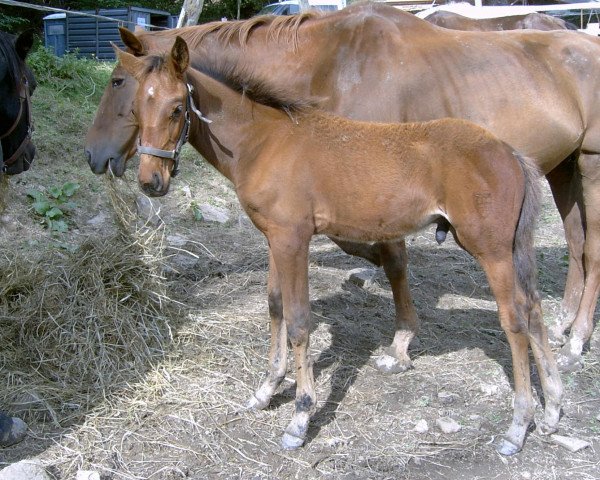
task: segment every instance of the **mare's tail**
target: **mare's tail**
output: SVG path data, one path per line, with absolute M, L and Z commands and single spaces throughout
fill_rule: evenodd
M 534 233 L 536 220 L 540 211 L 541 193 L 539 182 L 540 173 L 533 160 L 515 153 L 515 157 L 519 160 L 525 179 L 525 192 L 515 236 L 513 250 L 514 265 L 518 281 L 527 298 L 528 307 L 535 305 L 540 300 L 537 283 L 537 270 L 534 246 Z

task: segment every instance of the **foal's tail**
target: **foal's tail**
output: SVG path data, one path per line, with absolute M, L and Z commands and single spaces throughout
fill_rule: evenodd
M 525 182 L 524 197 L 514 239 L 513 253 L 514 263 L 518 281 L 526 296 L 530 308 L 540 300 L 537 286 L 537 270 L 534 246 L 534 232 L 536 220 L 540 211 L 541 193 L 539 182 L 540 172 L 532 159 L 522 156 L 515 152 L 514 154 L 521 166 L 524 176 Z

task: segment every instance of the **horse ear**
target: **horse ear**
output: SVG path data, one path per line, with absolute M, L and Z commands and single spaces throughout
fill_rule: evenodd
M 176 73 L 180 77 L 182 77 L 189 64 L 189 52 L 187 44 L 181 37 L 177 36 L 171 52 L 171 61 Z
M 118 48 L 115 44 L 111 42 L 113 48 L 120 64 L 128 73 L 138 80 L 142 75 L 142 71 L 143 61 L 135 56 Z
M 133 33 L 129 30 L 123 27 L 119 27 L 119 32 L 122 40 L 126 47 L 128 47 L 135 56 L 141 56 L 145 54 L 145 49 L 142 43 L 138 37 Z
M 19 35 L 15 43 L 15 48 L 20 58 L 24 60 L 30 51 L 32 47 L 33 43 L 33 30 L 27 30 Z

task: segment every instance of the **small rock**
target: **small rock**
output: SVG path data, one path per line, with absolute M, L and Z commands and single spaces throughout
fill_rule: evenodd
M 500 390 L 499 386 L 498 385 L 488 384 L 482 384 L 480 388 L 481 388 L 482 393 L 487 396 L 493 396 L 498 394 Z
M 94 471 L 83 470 L 79 470 L 76 475 L 76 480 L 100 480 L 100 475 L 98 472 Z
M 177 247 L 181 247 L 183 246 L 187 243 L 188 239 L 180 235 L 175 234 L 173 235 L 169 235 L 167 236 L 167 240 L 168 244 Z
M 136 206 L 138 215 L 144 223 L 149 223 L 155 226 L 158 226 L 162 224 L 162 220 L 160 217 L 160 201 L 152 199 L 144 195 L 138 195 L 136 198 Z
M 86 222 L 88 225 L 95 226 L 102 226 L 106 221 L 107 217 L 106 213 L 102 212 L 98 213 L 98 214 L 91 218 Z
M 415 424 L 414 431 L 418 433 L 427 433 L 429 430 L 428 424 L 427 424 L 426 420 L 422 419 Z
M 462 427 L 453 419 L 449 417 L 442 417 L 436 420 L 437 425 L 443 433 L 448 434 L 455 433 L 461 430 Z
M 373 285 L 373 280 L 376 273 L 376 269 L 364 268 L 358 268 L 350 271 L 348 275 L 349 275 L 348 280 L 352 283 L 360 287 L 367 288 Z
M 186 198 L 191 198 L 191 189 L 189 185 L 184 185 L 181 189 L 183 193 Z
M 532 478 L 532 477 L 531 473 L 527 471 L 524 471 L 520 474 L 523 479 L 528 480 Z
M 591 446 L 590 442 L 572 437 L 568 437 L 554 434 L 550 436 L 553 442 L 567 449 L 572 452 L 576 452 Z
M 50 480 L 50 476 L 46 472 L 43 466 L 39 461 L 33 460 L 23 460 L 12 464 L 0 471 L 0 480 Z
M 215 222 L 223 224 L 229 221 L 229 213 L 227 209 L 220 207 L 213 206 L 208 204 L 203 204 L 199 206 L 203 221 Z
M 437 393 L 438 399 L 442 404 L 447 405 L 454 403 L 458 398 L 458 395 L 448 392 L 442 391 Z
M 596 420 L 599 421 L 600 421 L 600 415 L 599 413 L 596 417 Z

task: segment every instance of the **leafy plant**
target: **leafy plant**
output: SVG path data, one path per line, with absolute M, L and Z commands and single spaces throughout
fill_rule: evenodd
M 42 217 L 42 224 L 51 231 L 61 233 L 68 231 L 68 225 L 66 218 L 69 210 L 75 207 L 75 203 L 70 200 L 80 187 L 76 182 L 67 182 L 61 186 L 53 186 L 48 189 L 46 193 L 32 189 L 27 191 L 27 196 L 33 200 L 32 208 L 36 214 Z
M 190 206 L 194 220 L 198 221 L 202 221 L 203 220 L 203 216 L 202 211 L 198 204 L 194 201 L 192 201 L 190 205 Z

